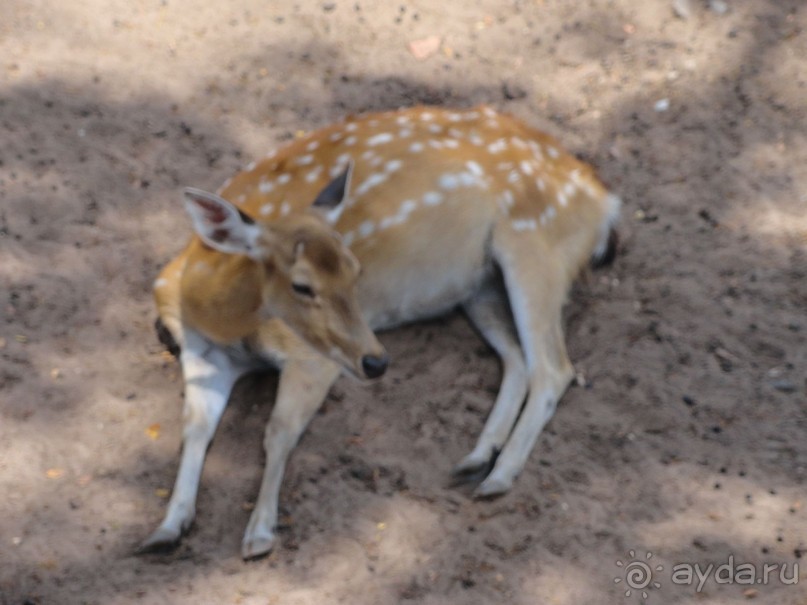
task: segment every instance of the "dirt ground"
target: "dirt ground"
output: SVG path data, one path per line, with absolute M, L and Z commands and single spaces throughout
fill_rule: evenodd
M 660 0 L 525 0 L 214 2 L 167 0 L 2 0 L 0 15 L 0 604 L 420 604 L 611 605 L 622 603 L 807 603 L 807 371 L 807 6 L 799 0 L 729 0 L 725 11 L 704 1 Z M 569 149 L 592 163 L 625 204 L 620 255 L 613 267 L 584 276 L 572 293 L 565 318 L 570 354 L 583 380 L 567 393 L 511 493 L 480 503 L 450 484 L 449 470 L 474 444 L 499 383 L 499 363 L 459 314 L 380 335 L 394 362 L 384 381 L 368 386 L 342 377 L 290 460 L 282 493 L 280 545 L 268 558 L 244 564 L 239 557 L 240 542 L 259 483 L 263 459 L 261 440 L 276 386 L 276 375 L 248 377 L 240 383 L 207 458 L 194 527 L 175 553 L 135 557 L 134 548 L 161 520 L 179 460 L 181 384 L 178 366 L 155 340 L 150 286 L 159 268 L 183 245 L 191 230 L 178 199 L 182 185 L 214 189 L 241 167 L 286 140 L 350 113 L 424 103 L 465 106 L 482 102 L 519 116 L 559 137 Z M 732 568 L 699 584 L 673 572 L 729 563 L 762 572 L 764 564 L 787 564 L 761 584 Z M 654 583 L 625 596 L 630 562 L 651 563 Z M 418 60 L 407 45 L 433 35 L 442 41 L 435 55 Z M 793 586 L 794 563 L 805 566 Z

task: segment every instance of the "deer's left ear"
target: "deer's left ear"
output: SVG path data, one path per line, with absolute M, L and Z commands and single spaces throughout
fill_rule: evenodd
M 193 221 L 195 231 L 207 245 L 221 252 L 233 254 L 243 254 L 254 258 L 259 256 L 259 240 L 262 230 L 253 219 L 229 202 L 214 194 L 193 188 L 187 188 L 183 191 L 186 209 Z
M 327 222 L 333 225 L 338 221 L 345 207 L 345 203 L 349 195 L 349 189 L 353 170 L 354 162 L 351 160 L 343 172 L 332 180 L 318 195 L 313 203 L 312 207 L 320 211 L 323 215 Z

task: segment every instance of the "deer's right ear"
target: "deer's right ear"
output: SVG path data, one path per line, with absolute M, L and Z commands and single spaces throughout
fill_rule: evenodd
M 262 231 L 252 218 L 229 202 L 214 194 L 193 188 L 186 188 L 183 193 L 186 210 L 192 218 L 195 231 L 207 245 L 221 252 L 233 254 L 243 254 L 257 259 L 260 252 L 259 241 Z
M 338 221 L 345 207 L 346 201 L 349 195 L 349 189 L 353 170 L 354 162 L 351 160 L 343 172 L 326 185 L 318 195 L 312 206 L 321 212 L 328 223 L 332 225 Z

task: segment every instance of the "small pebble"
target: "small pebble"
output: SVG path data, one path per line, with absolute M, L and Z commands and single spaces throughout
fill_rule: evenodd
M 673 0 L 672 6 L 674 14 L 678 17 L 684 20 L 689 19 L 692 15 L 692 11 L 691 4 L 690 0 Z
M 792 382 L 788 380 L 784 379 L 777 380 L 771 381 L 771 385 L 777 390 L 781 392 L 788 393 L 794 393 L 797 389 L 796 385 Z
M 668 98 L 664 98 L 657 101 L 654 105 L 654 110 L 659 113 L 668 111 L 670 107 L 670 101 Z

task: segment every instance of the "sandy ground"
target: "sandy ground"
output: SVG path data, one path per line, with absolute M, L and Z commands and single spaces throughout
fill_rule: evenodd
M 676 17 L 668 0 L 371 2 L 114 0 L 4 0 L 0 5 L 0 584 L 1 605 L 150 603 L 285 604 L 497 603 L 558 605 L 639 603 L 641 590 L 626 597 L 625 566 L 635 558 L 652 564 L 654 575 L 646 603 L 803 604 L 807 599 L 807 430 L 805 368 L 807 360 L 807 8 L 799 0 L 730 0 L 725 15 L 691 0 L 689 19 Z M 395 362 L 383 383 L 367 386 L 342 378 L 292 457 L 282 493 L 281 544 L 269 558 L 244 564 L 238 548 L 260 478 L 262 432 L 276 388 L 276 376 L 252 376 L 240 383 L 208 456 L 194 528 L 174 554 L 135 557 L 132 550 L 160 521 L 176 469 L 181 433 L 179 371 L 155 339 L 150 285 L 159 267 L 182 246 L 190 231 L 177 194 L 184 184 L 213 190 L 241 166 L 295 135 L 355 112 L 424 103 L 465 106 L 484 101 L 546 129 L 591 163 L 625 202 L 622 250 L 614 267 L 586 276 L 574 290 L 566 314 L 569 350 L 586 384 L 569 390 L 511 494 L 481 503 L 449 484 L 449 469 L 472 447 L 499 383 L 498 363 L 459 314 L 381 335 Z M 739 564 L 805 566 L 797 586 L 782 583 L 777 571 L 767 584 L 718 583 L 713 574 L 701 587 L 674 583 L 673 566 L 728 563 Z M 422 61 L 412 56 L 407 44 L 434 35 L 441 36 L 440 51 Z

